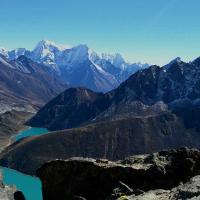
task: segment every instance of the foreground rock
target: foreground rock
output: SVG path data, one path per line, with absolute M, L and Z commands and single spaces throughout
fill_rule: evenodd
M 14 194 L 14 199 L 17 200 L 25 200 L 25 198 L 22 192 L 20 191 L 16 191 Z
M 130 196 L 121 196 L 118 200 L 126 199 L 129 200 L 183 200 L 199 200 L 200 198 L 200 176 L 196 176 L 192 178 L 191 179 L 191 180 L 184 184 L 180 184 L 179 186 L 174 188 L 171 190 L 161 190 L 161 189 L 149 191 L 140 195 L 134 195 L 134 194 Z
M 13 186 L 7 186 L 3 184 L 3 178 L 0 172 L 0 200 L 14 200 L 14 193 L 16 192 L 16 188 Z
M 199 174 L 200 174 L 200 151 L 193 149 L 182 148 L 178 150 L 164 151 L 157 153 L 130 157 L 122 161 L 115 162 L 111 162 L 107 160 L 98 160 L 78 158 L 73 158 L 65 161 L 61 160 L 53 161 L 46 164 L 36 172 L 42 181 L 43 187 L 43 199 L 48 200 L 59 199 L 57 200 L 74 199 L 100 200 L 129 199 L 139 200 L 146 199 L 171 199 L 170 195 L 175 199 L 187 199 L 199 195 L 200 190 L 198 180 L 199 182 L 199 177 L 191 178 Z M 180 183 L 185 183 L 184 185 L 180 185 Z

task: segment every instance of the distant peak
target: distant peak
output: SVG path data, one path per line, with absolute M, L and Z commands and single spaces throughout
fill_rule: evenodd
M 89 51 L 89 47 L 85 44 L 81 44 L 74 47 L 74 48 L 83 50 L 88 51 Z
M 115 66 L 121 69 L 122 69 L 126 68 L 127 64 L 128 64 L 121 55 L 122 54 L 117 53 L 113 54 L 109 54 L 103 53 L 101 54 L 101 58 L 108 61 Z
M 7 51 L 7 49 L 3 47 L 0 47 L 0 51 Z
M 173 65 L 177 63 L 178 64 L 179 64 L 183 62 L 180 57 L 178 57 L 174 59 L 167 64 L 168 65 L 162 66 L 166 69 L 168 69 L 169 68 Z
M 179 57 L 176 58 L 170 62 L 182 62 L 181 58 Z
M 110 60 L 114 60 L 112 61 L 117 60 L 123 62 L 125 62 L 124 59 L 121 55 L 122 54 L 117 53 L 113 54 L 109 54 L 103 53 L 101 55 L 103 59 Z
M 40 48 L 44 49 L 48 49 L 52 47 L 54 47 L 60 50 L 61 51 L 65 50 L 66 49 L 70 48 L 70 46 L 68 45 L 63 45 L 57 44 L 53 41 L 47 40 L 42 40 L 36 45 L 35 50 L 39 48 L 42 49 Z
M 6 48 L 2 47 L 0 47 L 0 54 L 4 56 L 7 56 L 8 54 L 8 52 Z

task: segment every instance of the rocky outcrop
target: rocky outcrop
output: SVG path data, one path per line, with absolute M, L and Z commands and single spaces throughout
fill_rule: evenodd
M 180 183 L 180 185 L 170 190 L 161 190 L 163 189 L 152 190 L 139 195 L 135 195 L 135 194 L 128 196 L 129 195 L 124 195 L 118 198 L 117 200 L 159 200 L 196 200 L 200 199 L 200 177 L 199 175 L 194 177 L 189 181 L 184 184 Z
M 145 155 L 133 156 L 121 161 L 113 162 L 107 160 L 101 159 L 96 160 L 92 159 L 74 158 L 67 160 L 58 160 L 47 163 L 37 170 L 37 174 L 40 178 L 42 182 L 43 198 L 45 200 L 51 200 L 56 199 L 60 200 L 71 199 L 103 200 L 128 199 L 140 200 L 145 199 L 170 199 L 170 194 L 174 199 L 188 199 L 200 195 L 199 182 L 198 184 L 199 176 L 192 179 L 191 178 L 199 174 L 200 174 L 200 150 L 183 148 L 178 150 L 162 151 L 158 153 Z
M 20 191 L 16 191 L 14 194 L 14 200 L 25 200 L 25 198 L 22 192 Z
M 14 200 L 14 195 L 16 191 L 16 188 L 14 186 L 10 186 L 4 185 L 3 180 L 2 174 L 0 172 L 0 199 L 3 200 Z M 21 200 L 23 200 L 22 198 Z

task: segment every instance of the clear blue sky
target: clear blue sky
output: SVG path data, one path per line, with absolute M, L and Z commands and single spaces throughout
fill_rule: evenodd
M 110 53 L 119 52 L 126 58 L 131 61 L 138 61 L 147 62 L 153 64 L 163 64 L 176 57 L 180 56 L 184 60 L 188 61 L 200 56 L 200 0 L 9 0 L 2 0 L 0 3 L 0 45 L 9 49 L 20 47 L 25 47 L 32 49 L 39 40 L 46 39 L 52 40 L 62 44 L 76 45 L 81 43 L 87 45 L 98 52 L 106 52 Z

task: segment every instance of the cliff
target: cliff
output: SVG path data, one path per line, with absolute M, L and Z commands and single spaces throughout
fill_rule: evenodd
M 74 199 L 100 200 L 131 199 L 137 200 L 148 199 L 161 199 L 165 200 L 170 199 L 189 199 L 195 196 L 200 196 L 199 181 L 200 177 L 196 175 L 200 174 L 200 150 L 183 148 L 178 150 L 162 151 L 158 153 L 145 155 L 133 156 L 121 161 L 113 162 L 107 160 L 99 159 L 96 160 L 92 159 L 74 158 L 67 160 L 58 160 L 47 163 L 37 170 L 37 174 L 40 178 L 42 182 L 43 196 L 43 200 L 51 200 L 55 199 L 59 200 Z

